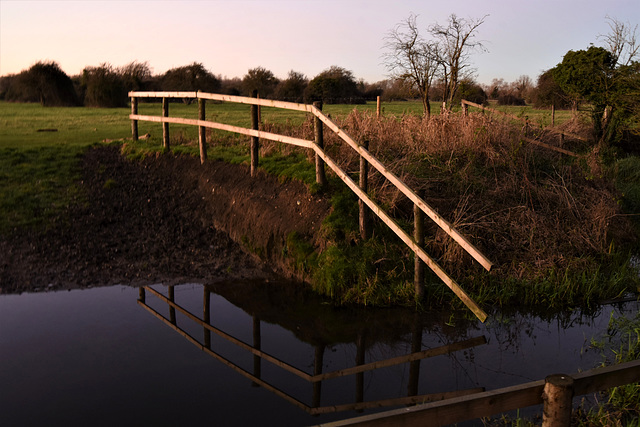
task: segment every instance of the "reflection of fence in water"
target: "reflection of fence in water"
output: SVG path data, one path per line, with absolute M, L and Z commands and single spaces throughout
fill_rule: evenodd
M 483 391 L 483 388 L 478 388 L 422 395 L 417 395 L 419 379 L 420 360 L 474 347 L 486 343 L 486 338 L 482 336 L 427 350 L 421 350 L 421 342 L 422 332 L 421 328 L 414 328 L 411 354 L 365 363 L 364 341 L 361 336 L 357 339 L 356 365 L 345 369 L 322 373 L 324 346 L 316 345 L 314 359 L 314 373 L 310 374 L 291 365 L 261 350 L 260 319 L 253 315 L 253 345 L 248 344 L 211 325 L 210 314 L 210 291 L 204 286 L 203 311 L 203 319 L 175 303 L 174 286 L 168 286 L 168 297 L 150 287 L 146 286 L 140 288 L 138 303 L 140 305 L 203 351 L 250 380 L 255 384 L 264 388 L 313 415 L 325 413 L 432 402 L 463 396 Z M 410 363 L 408 390 L 407 396 L 373 401 L 364 401 L 364 373 L 404 363 Z M 261 377 L 262 359 L 312 384 L 312 406 L 308 405 L 265 381 Z M 321 407 L 321 385 L 323 381 L 352 375 L 356 375 L 356 402 L 344 404 Z M 219 336 L 253 355 L 253 373 L 249 372 L 223 356 L 213 351 L 211 343 L 211 332 Z M 195 323 L 203 327 L 203 343 L 177 325 L 176 312 L 179 312 Z M 147 291 L 169 306 L 169 318 L 164 316 L 146 303 Z

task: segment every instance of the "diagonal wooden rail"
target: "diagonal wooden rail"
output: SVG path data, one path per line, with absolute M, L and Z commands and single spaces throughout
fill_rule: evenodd
M 129 92 L 132 102 L 132 133 L 135 140 L 137 136 L 137 121 L 148 121 L 162 123 L 166 126 L 170 123 L 192 125 L 237 133 L 257 138 L 262 138 L 311 149 L 321 161 L 317 162 L 317 167 L 323 167 L 326 163 L 336 174 L 359 198 L 374 213 L 437 275 L 483 323 L 488 316 L 469 296 L 414 239 L 405 231 L 354 181 L 327 155 L 321 143 L 272 133 L 204 120 L 168 117 L 168 110 L 163 109 L 163 116 L 139 115 L 137 107 L 137 98 L 161 98 L 165 100 L 172 98 L 191 98 L 279 108 L 310 113 L 339 137 L 390 182 L 489 272 L 494 264 L 464 236 L 392 172 L 387 168 L 365 148 L 358 143 L 317 107 L 312 105 L 256 98 L 197 92 Z M 168 140 L 164 145 L 168 147 Z

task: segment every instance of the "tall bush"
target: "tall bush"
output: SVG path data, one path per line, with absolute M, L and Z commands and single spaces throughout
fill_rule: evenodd
M 121 75 L 108 63 L 104 63 L 96 67 L 88 67 L 83 70 L 82 79 L 82 88 L 85 93 L 84 102 L 86 106 L 114 108 L 117 107 L 125 107 L 128 101 L 127 90 Z
M 37 102 L 44 106 L 74 106 L 78 104 L 78 100 L 71 79 L 59 66 L 56 62 L 51 61 L 49 62 L 38 62 L 32 66 L 27 70 L 20 73 L 5 80 L 6 91 L 4 97 L 7 101 L 24 102 Z

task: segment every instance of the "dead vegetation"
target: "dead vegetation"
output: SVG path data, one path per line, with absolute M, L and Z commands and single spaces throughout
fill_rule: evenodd
M 524 139 L 526 127 L 477 113 L 464 117 L 460 114 L 437 115 L 427 119 L 413 115 L 378 118 L 374 115 L 355 110 L 348 115 L 335 121 L 357 141 L 369 141 L 369 150 L 482 250 L 497 266 L 494 277 L 531 281 L 540 280 L 552 270 L 561 275 L 563 271 L 597 270 L 602 257 L 621 247 L 627 247 L 637 239 L 629 218 L 622 213 L 615 186 L 604 175 L 599 153 L 591 150 L 584 142 L 565 140 L 565 146 L 582 154 L 577 159 L 527 143 Z M 445 233 L 427 220 L 427 250 L 450 272 L 471 277 L 482 270 Z M 370 178 L 371 194 L 398 218 L 412 221 L 412 205 L 405 197 L 374 171 Z M 356 176 L 359 162 L 357 154 L 330 132 L 325 132 L 325 147 L 344 170 Z M 265 124 L 267 130 L 313 140 L 313 123 L 309 119 L 301 128 L 294 128 L 283 125 Z M 529 128 L 542 143 L 559 146 L 558 135 Z M 589 133 L 579 121 L 566 124 L 572 133 Z

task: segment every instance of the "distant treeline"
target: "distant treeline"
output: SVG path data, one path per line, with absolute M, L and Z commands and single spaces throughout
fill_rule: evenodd
M 403 79 L 390 79 L 370 84 L 356 79 L 351 71 L 337 66 L 331 66 L 310 80 L 302 72 L 290 71 L 286 79 L 278 79 L 272 72 L 261 67 L 250 69 L 243 78 L 223 78 L 214 74 L 199 63 L 173 68 L 160 75 L 154 75 L 148 63 L 135 61 L 121 67 L 115 67 L 107 63 L 96 66 L 86 67 L 80 75 L 70 77 L 53 61 L 40 61 L 21 73 L 0 77 L 0 101 L 39 103 L 44 106 L 72 106 L 127 107 L 129 91 L 201 91 L 233 95 L 250 96 L 256 89 L 260 97 L 295 102 L 314 102 L 359 104 L 381 97 L 383 101 L 416 99 L 419 94 Z M 496 79 L 491 85 L 483 87 L 475 82 L 468 80 L 461 82 L 458 98 L 481 104 L 486 103 L 490 97 L 505 105 L 523 105 L 528 102 L 542 107 L 551 102 L 543 96 L 544 78 L 540 75 L 538 88 L 534 88 L 530 78 L 524 76 L 516 82 L 508 84 Z M 431 99 L 435 101 L 442 100 L 441 91 L 436 83 Z

